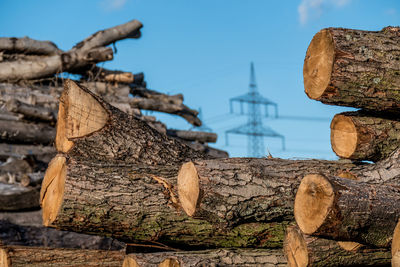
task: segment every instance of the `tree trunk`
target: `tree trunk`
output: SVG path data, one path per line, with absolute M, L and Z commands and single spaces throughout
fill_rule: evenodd
M 287 266 L 287 262 L 281 250 L 277 249 L 218 249 L 216 250 L 190 251 L 182 252 L 165 252 L 153 253 L 131 254 L 125 256 L 124 267 L 156 267 L 160 266 L 165 267 L 192 267 L 215 266 L 249 266 L 282 267 Z
M 195 151 L 184 144 L 174 139 L 161 134 L 142 121 L 134 117 L 129 116 L 105 102 L 85 88 L 80 87 L 73 82 L 69 80 L 65 82 L 65 90 L 61 96 L 58 117 L 56 144 L 57 150 L 61 152 L 67 152 L 73 157 L 88 157 L 99 160 L 107 160 L 122 161 L 125 163 L 142 163 L 151 165 L 158 164 L 160 165 L 181 163 L 191 159 L 200 158 L 207 158 L 208 156 L 203 153 Z
M 0 121 L 0 140 L 5 141 L 9 143 L 20 143 L 43 144 L 45 145 L 50 144 L 54 141 L 56 134 L 55 129 L 47 124 L 41 123 L 33 123 L 14 121 Z
M 172 137 L 177 137 L 184 140 L 189 141 L 197 141 L 201 143 L 215 143 L 217 140 L 217 134 L 208 132 L 192 131 L 178 130 L 172 129 L 168 129 L 166 134 Z
M 10 37 L 12 38 L 6 37 L 0 37 L 0 52 L 15 53 L 31 54 L 44 55 L 48 55 L 61 54 L 62 51 L 52 42 L 48 41 L 40 41 L 28 38 L 29 37 L 18 38 Z
M 27 266 L 31 267 L 38 266 L 36 267 L 55 266 L 66 266 L 64 267 L 77 266 L 122 266 L 124 258 L 124 253 L 120 251 L 87 250 L 75 249 L 53 248 L 27 247 L 19 246 L 4 246 L 0 248 L 0 267 Z
M 176 175 L 178 171 L 178 166 L 142 166 L 131 164 L 116 164 L 92 161 L 76 161 L 59 155 L 50 163 L 42 185 L 41 198 L 44 225 L 60 229 L 109 236 L 125 241 L 137 243 L 164 244 L 168 246 L 186 248 L 190 247 L 199 248 L 232 247 L 257 247 L 262 248 L 281 247 L 284 231 L 289 222 L 281 219 L 275 222 L 244 222 L 228 229 L 217 224 L 190 218 L 182 212 L 176 193 Z
M 358 160 L 365 160 L 378 161 L 388 157 L 399 147 L 400 139 L 400 121 L 394 118 L 392 119 L 378 117 L 359 112 L 346 112 L 336 115 L 333 119 L 331 125 L 331 142 L 333 151 L 340 157 Z
M 398 62 L 400 54 L 400 27 L 388 27 L 376 32 L 335 28 L 328 28 L 322 30 L 314 36 L 308 48 L 303 69 L 305 93 L 311 98 L 327 104 L 347 106 L 377 111 L 385 111 L 399 113 L 400 103 L 400 97 L 398 93 L 400 89 L 400 66 Z
M 337 240 L 346 240 L 358 242 L 378 247 L 388 247 L 391 243 L 395 227 L 400 215 L 400 206 L 396 205 L 400 200 L 400 187 L 388 185 L 376 185 L 358 181 L 330 176 L 324 176 L 320 174 L 311 174 L 304 177 L 298 189 L 295 200 L 294 209 L 294 213 L 296 221 L 302 231 L 306 234 L 310 234 L 329 238 Z
M 289 226 L 286 233 L 284 244 L 284 251 L 290 267 L 296 267 L 319 266 L 323 267 L 344 266 L 390 266 L 391 259 L 391 255 L 388 249 L 384 248 L 369 248 L 354 242 L 341 242 L 310 236 L 303 234 L 297 226 Z

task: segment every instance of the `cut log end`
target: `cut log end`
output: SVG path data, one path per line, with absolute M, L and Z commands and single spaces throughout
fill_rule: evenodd
M 343 249 L 347 251 L 357 251 L 360 247 L 364 246 L 361 244 L 356 242 L 346 241 L 337 241 L 338 245 Z
M 188 216 L 192 216 L 195 212 L 199 196 L 199 179 L 197 171 L 194 165 L 191 161 L 187 163 L 183 164 L 178 174 L 178 180 L 177 178 L 179 200 L 180 200 L 182 207 Z
M 43 224 L 46 226 L 50 226 L 57 216 L 62 203 L 64 193 L 64 189 L 66 173 L 66 158 L 58 154 L 49 164 L 49 166 L 45 174 L 40 194 L 40 201 L 42 209 Z
M 297 227 L 288 227 L 286 237 L 285 235 L 284 248 L 285 254 L 287 257 L 288 262 L 288 266 L 299 267 L 308 266 L 309 259 L 308 254 L 307 245 L 302 235 Z
M 392 242 L 391 250 L 392 256 L 392 266 L 400 267 L 400 220 L 399 220 L 394 231 Z
M 347 158 L 352 156 L 356 149 L 358 140 L 356 127 L 353 122 L 349 117 L 341 115 L 336 115 L 333 119 L 330 126 L 331 130 L 331 143 L 333 151 L 340 157 Z
M 10 267 L 11 265 L 8 255 L 7 251 L 4 249 L 0 248 L 0 267 Z
M 312 234 L 319 228 L 324 221 L 333 203 L 334 198 L 333 189 L 330 183 L 326 180 L 324 176 L 316 174 L 305 175 L 300 184 L 295 198 L 294 209 L 294 213 L 296 221 L 300 229 L 306 234 Z
M 58 117 L 56 141 L 56 147 L 59 152 L 67 152 L 73 145 L 72 139 L 86 136 L 103 128 L 108 120 L 109 116 L 107 112 L 99 102 L 95 98 L 80 87 L 74 82 L 68 79 L 65 83 L 64 90 L 60 98 L 60 103 Z
M 303 70 L 304 84 L 306 94 L 312 99 L 318 99 L 324 93 L 328 86 L 331 78 L 332 69 L 334 60 L 334 49 L 333 40 L 329 30 L 325 29 L 317 33 L 313 38 L 308 48 L 305 59 L 304 64 Z
M 135 259 L 128 255 L 126 256 L 125 256 L 122 267 L 140 267 Z
M 179 262 L 176 259 L 168 258 L 166 259 L 158 265 L 160 266 L 158 267 L 180 267 L 180 266 Z

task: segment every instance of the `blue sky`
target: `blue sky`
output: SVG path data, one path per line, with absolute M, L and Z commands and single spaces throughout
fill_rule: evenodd
M 232 156 L 246 156 L 247 137 L 230 135 L 229 146 L 225 145 L 225 130 L 247 122 L 246 116 L 229 115 L 229 98 L 246 93 L 248 89 L 250 62 L 254 61 L 258 88 L 261 94 L 278 104 L 280 115 L 304 117 L 308 120 L 264 119 L 263 123 L 286 136 L 287 150 L 282 152 L 279 139 L 266 138 L 263 143 L 273 156 L 285 158 L 313 158 L 336 159 L 330 148 L 329 133 L 330 118 L 335 114 L 349 109 L 341 107 L 327 106 L 307 98 L 304 92 L 302 70 L 306 49 L 314 34 L 324 27 L 342 27 L 369 30 L 379 30 L 387 25 L 396 26 L 400 24 L 400 0 L 302 0 L 296 1 L 240 0 L 140 0 L 58 1 L 0 0 L 0 36 L 30 37 L 41 40 L 51 40 L 63 49 L 67 49 L 96 31 L 136 19 L 143 23 L 142 38 L 135 40 L 125 40 L 117 43 L 118 52 L 112 62 L 104 63 L 105 67 L 135 72 L 143 71 L 149 88 L 170 94 L 183 93 L 187 105 L 193 108 L 202 107 L 204 122 L 219 134 L 219 142 L 213 146 L 229 151 Z M 187 129 L 191 126 L 180 118 L 152 113 L 173 128 Z

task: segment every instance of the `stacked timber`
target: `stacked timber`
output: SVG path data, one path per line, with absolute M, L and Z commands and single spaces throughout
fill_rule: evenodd
M 354 107 L 360 110 L 335 115 L 331 124 L 331 143 L 333 151 L 340 157 L 354 163 L 364 161 L 373 161 L 361 175 L 350 172 L 343 176 L 310 171 L 303 177 L 297 191 L 294 204 L 294 216 L 298 227 L 288 228 L 285 241 L 285 252 L 291 266 L 326 266 L 349 265 L 341 260 L 360 266 L 389 264 L 388 259 L 392 261 L 392 266 L 400 266 L 399 239 L 400 197 L 400 174 L 395 166 L 399 161 L 394 159 L 399 152 L 400 144 L 400 122 L 398 118 L 400 111 L 400 65 L 399 61 L 400 49 L 400 27 L 387 27 L 375 32 L 334 28 L 323 29 L 314 36 L 307 51 L 304 66 L 304 84 L 306 94 L 311 98 L 327 104 Z M 336 262 L 326 262 L 326 258 L 338 254 Z M 382 166 L 372 171 L 366 170 L 374 166 Z M 367 262 L 359 261 L 361 256 Z

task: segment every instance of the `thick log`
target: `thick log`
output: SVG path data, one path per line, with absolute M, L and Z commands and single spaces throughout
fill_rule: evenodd
M 311 98 L 327 104 L 347 106 L 377 111 L 400 112 L 400 98 L 398 92 L 400 88 L 400 65 L 398 59 L 400 55 L 400 27 L 387 27 L 379 31 L 366 31 L 337 28 L 331 28 L 323 29 L 314 36 L 307 50 L 303 71 L 305 92 Z
M 287 266 L 287 262 L 281 250 L 275 249 L 219 249 L 215 250 L 208 250 L 180 252 L 168 252 L 132 254 L 125 256 L 123 267 L 156 267 L 160 266 L 165 267 L 192 267 L 215 266 L 249 266 L 282 267 Z
M 370 248 L 358 243 L 352 242 L 341 242 L 310 236 L 303 234 L 297 226 L 289 226 L 286 233 L 284 244 L 284 252 L 288 261 L 288 266 L 293 267 L 298 267 L 319 266 L 323 267 L 344 266 L 389 266 L 391 261 L 391 255 L 389 250 L 384 248 Z
M 392 262 L 392 266 L 395 267 L 399 267 L 400 265 L 400 219 L 396 226 L 394 231 L 392 243 L 391 248 Z
M 20 246 L 2 246 L 0 249 L 0 267 L 27 266 L 39 267 L 54 266 L 66 266 L 64 267 L 77 266 L 122 266 L 124 258 L 124 253 L 120 251 L 89 250 L 76 249 L 54 248 L 28 247 Z
M 285 227 L 288 225 L 288 221 L 266 222 L 244 222 L 228 229 L 217 224 L 190 218 L 182 212 L 176 192 L 176 175 L 178 171 L 178 166 L 143 166 L 131 164 L 113 164 L 104 162 L 67 160 L 64 156 L 59 155 L 50 164 L 43 181 L 41 195 L 41 203 L 43 210 L 43 221 L 45 225 L 59 229 L 109 236 L 131 243 L 163 244 L 171 247 L 186 248 L 245 247 L 272 248 L 281 246 Z
M 207 158 L 208 156 L 203 153 L 195 151 L 184 144 L 174 139 L 161 134 L 142 121 L 132 116 L 130 116 L 113 107 L 91 92 L 87 89 L 78 85 L 68 79 L 65 83 L 65 89 L 60 99 L 57 128 L 57 134 L 55 143 L 58 151 L 63 152 L 67 152 L 74 157 L 89 157 L 100 160 L 117 160 L 127 163 L 143 163 L 152 165 L 157 164 L 171 164 L 184 162 L 191 159 L 200 158 Z
M 13 53 L 33 54 L 42 55 L 50 55 L 61 54 L 62 51 L 52 42 L 48 41 L 40 41 L 32 39 L 28 37 L 19 38 L 11 37 L 0 37 L 0 52 Z
M 399 147 L 400 137 L 400 121 L 395 118 L 387 118 L 379 117 L 365 113 L 357 112 L 344 112 L 346 113 L 337 114 L 333 119 L 331 125 L 331 142 L 333 151 L 340 157 L 358 160 L 365 160 L 378 161 L 388 157 Z
M 400 208 L 397 204 L 400 200 L 400 187 L 388 185 L 376 185 L 358 181 L 331 176 L 326 176 L 319 174 L 311 174 L 305 176 L 302 180 L 297 192 L 294 205 L 294 215 L 297 223 L 302 231 L 306 234 L 310 234 L 329 238 L 337 240 L 346 240 L 353 241 L 378 247 L 386 247 L 390 246 L 392 239 L 394 230 L 400 216 Z
M 201 143 L 215 143 L 217 140 L 217 134 L 208 132 L 193 131 L 189 131 L 172 129 L 168 129 L 166 134 L 172 137 L 177 137 L 184 140 L 189 141 L 197 141 Z
M 50 122 L 55 122 L 56 120 L 56 115 L 53 109 L 23 103 L 16 99 L 12 99 L 8 101 L 7 101 L 6 105 L 5 105 L 8 111 L 21 114 L 25 117 L 23 118 L 34 120 L 38 120 Z
M 46 145 L 52 143 L 56 135 L 55 129 L 47 124 L 41 123 L 33 123 L 14 121 L 0 121 L 0 140 L 10 143 L 21 143 L 42 144 Z

